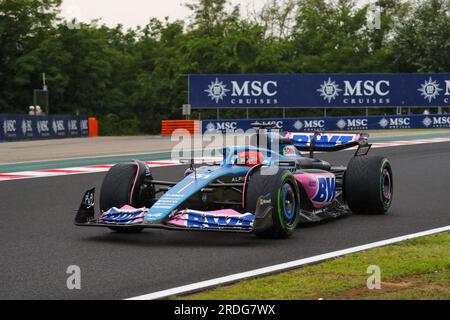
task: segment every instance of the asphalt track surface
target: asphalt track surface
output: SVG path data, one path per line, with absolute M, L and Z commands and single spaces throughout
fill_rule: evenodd
M 139 234 L 131 235 L 118 234 L 105 229 L 75 227 L 72 222 L 82 194 L 89 187 L 99 187 L 104 174 L 90 174 L 0 182 L 0 197 L 2 221 L 0 225 L 0 299 L 122 299 L 263 267 L 434 228 L 450 225 L 450 142 L 376 149 L 371 151 L 371 155 L 386 155 L 391 160 L 395 177 L 395 192 L 393 205 L 389 214 L 384 216 L 360 216 L 354 215 L 322 223 L 300 227 L 292 238 L 285 240 L 263 240 L 248 234 L 227 234 L 192 232 L 175 232 L 160 230 L 147 230 Z M 81 269 L 81 290 L 68 290 L 66 286 L 67 277 L 66 270 L 69 265 L 78 265 Z M 154 168 L 154 178 L 171 180 L 181 178 L 184 167 Z M 340 152 L 320 156 L 336 164 L 346 164 L 352 152 Z M 367 266 L 361 266 L 361 273 L 365 274 Z

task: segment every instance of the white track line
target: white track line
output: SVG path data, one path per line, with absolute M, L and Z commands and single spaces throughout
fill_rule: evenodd
M 411 234 L 371 243 L 337 251 L 327 253 L 311 257 L 271 266 L 231 275 L 200 282 L 161 291 L 151 293 L 127 299 L 125 300 L 150 300 L 166 298 L 171 296 L 189 293 L 221 285 L 228 284 L 241 280 L 274 273 L 300 267 L 306 265 L 323 261 L 349 254 L 363 251 L 396 243 L 410 239 L 416 238 L 443 232 L 450 231 L 450 224 L 449 226 L 433 229 Z

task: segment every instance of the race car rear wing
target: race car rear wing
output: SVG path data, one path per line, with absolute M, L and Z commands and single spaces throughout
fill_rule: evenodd
M 307 132 L 288 132 L 285 136 L 285 138 L 291 139 L 295 147 L 300 151 L 309 151 L 311 159 L 313 157 L 315 151 L 322 152 L 333 152 L 348 149 L 354 147 L 358 147 L 357 151 L 354 155 L 366 155 L 369 151 L 371 146 L 368 142 L 369 134 L 365 133 L 331 133 L 313 132 L 315 133 Z

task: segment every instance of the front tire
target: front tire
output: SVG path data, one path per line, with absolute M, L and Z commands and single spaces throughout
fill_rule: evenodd
M 357 156 L 351 159 L 347 168 L 344 179 L 344 196 L 351 211 L 356 214 L 386 214 L 391 206 L 393 197 L 393 178 L 392 169 L 389 160 L 380 156 L 375 157 Z
M 286 238 L 292 235 L 298 224 L 300 217 L 300 198 L 298 185 L 292 173 L 286 170 L 278 170 L 276 174 L 266 175 L 262 174 L 261 168 L 257 168 L 250 176 L 246 187 L 245 202 L 246 212 L 255 213 L 258 203 L 262 198 L 270 193 L 270 200 L 272 208 L 272 225 L 269 229 L 254 233 L 258 236 L 266 238 Z
M 111 168 L 106 175 L 102 183 L 100 195 L 100 208 L 102 212 L 106 211 L 113 207 L 119 208 L 125 205 L 130 205 L 131 191 L 136 178 L 138 167 L 136 164 L 130 163 L 120 163 Z M 119 233 L 136 233 L 140 232 L 144 229 L 141 227 L 129 226 L 131 227 L 109 227 L 110 229 Z

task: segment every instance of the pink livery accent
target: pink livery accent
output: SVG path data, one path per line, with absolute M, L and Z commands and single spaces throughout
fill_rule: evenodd
M 133 163 L 136 167 L 136 173 L 134 181 L 132 187 L 130 195 L 130 206 L 133 202 L 133 197 L 134 191 L 139 175 L 139 163 L 137 161 L 133 161 Z
M 307 172 L 299 173 L 294 175 L 296 179 L 301 185 L 315 208 L 320 209 L 325 207 L 329 205 L 334 201 L 336 194 L 336 180 L 334 174 L 326 171 L 318 171 L 316 172 Z

